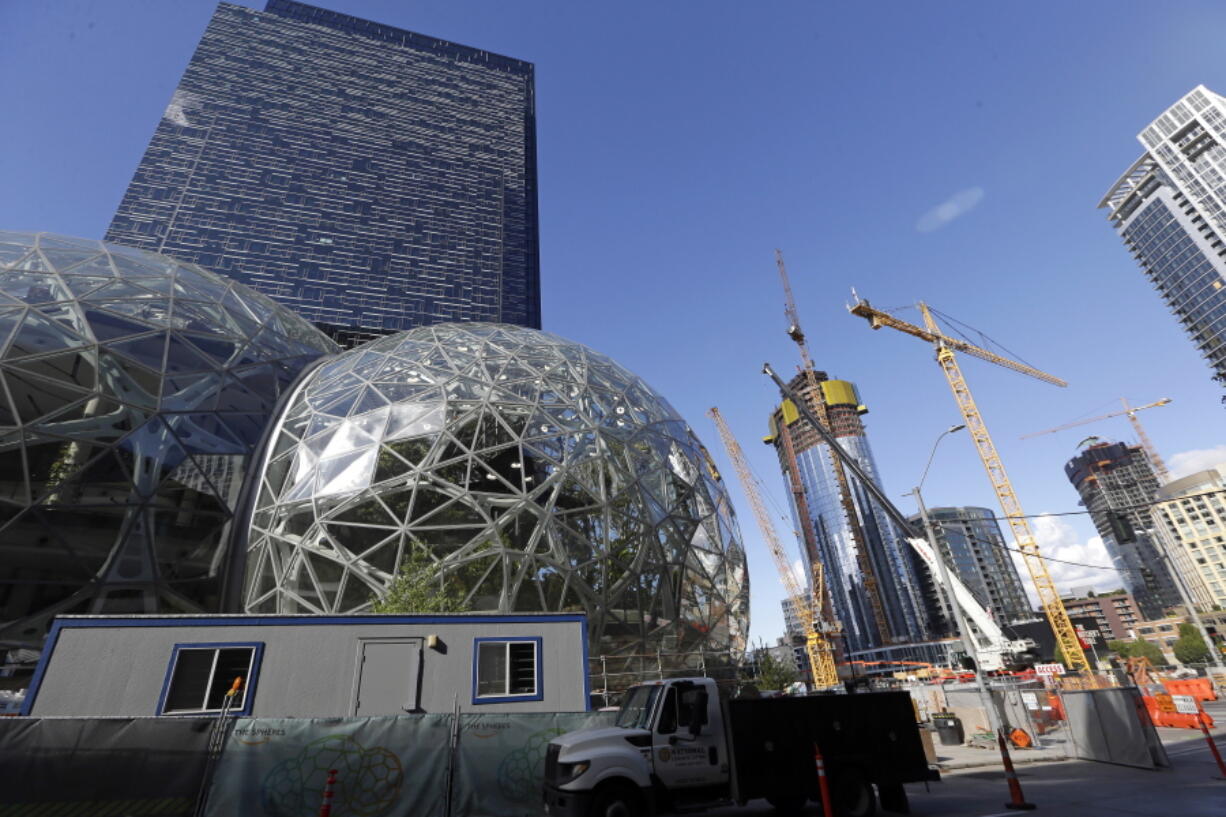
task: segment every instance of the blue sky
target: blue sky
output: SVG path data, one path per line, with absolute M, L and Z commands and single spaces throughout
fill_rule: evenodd
M 960 417 L 929 348 L 896 332 L 874 331 L 844 310 L 852 286 L 879 307 L 893 308 L 924 299 L 1071 384 L 1062 390 L 971 359 L 963 367 L 1028 513 L 1079 510 L 1061 467 L 1086 434 L 1133 440 L 1123 418 L 1022 442 L 1019 435 L 1115 409 L 1122 395 L 1137 404 L 1171 396 L 1173 404 L 1141 414 L 1156 445 L 1178 467 L 1226 460 L 1221 390 L 1094 205 L 1141 151 L 1134 135 L 1197 83 L 1226 93 L 1225 6 L 1218 3 L 859 3 L 627 2 L 599 4 L 449 0 L 324 0 L 328 8 L 532 61 L 537 71 L 543 310 L 545 328 L 613 356 L 665 394 L 725 465 L 726 459 L 705 411 L 718 404 L 780 505 L 786 495 L 771 451 L 758 443 L 776 395 L 759 370 L 763 360 L 790 372 L 798 358 L 787 336 L 772 251 L 783 249 L 815 361 L 834 376 L 855 381 L 871 411 L 865 418 L 885 487 L 905 511 L 935 436 Z M 210 0 L 0 1 L 0 81 L 5 105 L 0 140 L 0 228 L 43 230 L 100 238 L 215 5 Z M 931 505 L 997 505 L 969 439 L 957 434 L 943 443 L 924 492 Z M 731 485 L 752 567 L 754 638 L 772 639 L 782 631 L 779 584 L 738 485 Z M 1075 516 L 1040 521 L 1040 540 L 1053 556 L 1099 564 L 1107 559 L 1087 519 Z M 1113 572 L 1052 564 L 1058 583 L 1118 585 Z

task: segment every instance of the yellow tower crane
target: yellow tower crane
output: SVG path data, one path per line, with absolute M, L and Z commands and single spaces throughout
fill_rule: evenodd
M 1034 584 L 1041 603 L 1065 660 L 1073 671 L 1089 670 L 1089 666 L 1075 630 L 1066 611 L 1014 490 L 954 355 L 956 350 L 1057 386 L 1068 385 L 1065 381 L 1022 363 L 1005 358 L 968 342 L 946 336 L 934 320 L 927 305 L 922 302 L 918 304 L 925 325 L 921 327 L 874 308 L 866 301 L 857 297 L 857 302 L 849 308 L 852 314 L 866 318 L 873 329 L 887 327 L 932 343 L 936 351 L 936 358 L 944 373 L 980 456 Z
M 805 594 L 799 584 L 770 517 L 764 505 L 758 483 L 750 471 L 744 453 L 717 408 L 713 407 L 707 413 L 715 423 L 724 446 L 734 466 L 763 536 L 773 557 L 786 593 L 792 600 L 803 627 L 814 685 L 819 689 L 834 687 L 839 683 L 831 638 L 840 629 L 822 616 L 825 600 L 824 573 L 820 561 L 813 561 L 813 586 L 810 594 Z
M 845 524 L 851 536 L 864 587 L 882 644 L 891 642 L 893 635 L 883 602 L 860 519 L 842 461 L 834 451 L 827 447 L 832 473 L 835 479 Z M 785 315 L 789 325 L 786 333 L 796 344 L 800 352 L 810 403 L 819 422 L 827 429 L 832 431 L 825 395 L 819 386 L 814 366 L 800 322 L 782 252 L 776 248 L 776 262 L 785 297 Z M 814 563 L 820 562 L 816 547 L 812 541 L 813 529 L 807 515 L 807 500 L 796 461 L 794 444 L 786 419 L 780 425 L 780 432 L 794 497 L 803 528 L 802 532 Z
M 1049 429 L 1024 435 L 1019 439 L 1027 439 L 1126 414 L 1132 424 L 1141 445 L 1152 465 L 1160 483 L 1164 483 L 1170 481 L 1170 474 L 1165 464 L 1136 415 L 1141 410 L 1168 405 L 1171 401 L 1169 397 L 1141 406 L 1130 406 L 1125 398 L 1120 398 L 1124 410 L 1068 423 Z

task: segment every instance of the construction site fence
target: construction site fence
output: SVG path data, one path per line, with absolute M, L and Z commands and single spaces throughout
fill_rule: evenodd
M 613 713 L 462 713 L 323 719 L 209 718 L 0 718 L 0 768 L 5 769 L 5 796 L 0 817 L 41 814 L 70 815 L 124 814 L 145 817 L 230 817 L 237 814 L 270 817 L 297 817 L 318 813 L 329 770 L 337 770 L 333 802 L 334 813 L 402 817 L 502 817 L 539 814 L 546 745 L 558 734 L 612 723 Z M 208 742 L 219 726 L 222 733 L 216 756 L 210 753 Z

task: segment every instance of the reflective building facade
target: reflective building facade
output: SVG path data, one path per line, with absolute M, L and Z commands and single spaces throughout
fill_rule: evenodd
M 595 655 L 628 657 L 657 653 L 744 653 L 748 622 L 748 583 L 743 549 L 726 491 L 703 446 L 663 397 L 608 357 L 550 334 L 506 324 L 442 324 L 382 338 L 332 359 L 311 374 L 289 401 L 270 438 L 248 541 L 244 605 L 248 613 L 347 613 L 368 610 L 406 560 L 462 581 L 469 609 L 481 611 L 586 611 Z
M 241 482 L 281 394 L 306 366 L 337 348 L 311 325 L 259 293 L 200 268 L 141 250 L 46 234 L 0 234 L 0 648 L 38 647 L 54 614 L 220 611 L 229 562 L 225 542 L 237 510 Z
M 1138 136 L 1146 152 L 1126 171 L 1099 203 L 1133 256 L 1213 370 L 1215 378 L 1226 386 L 1226 197 L 1226 99 L 1200 85 L 1167 110 Z
M 1161 557 L 1150 507 L 1160 486 L 1152 466 L 1142 447 L 1119 443 L 1097 443 L 1087 447 L 1065 465 L 1065 474 L 1081 496 L 1081 503 L 1088 511 L 1116 568 L 1144 617 L 1151 620 L 1163 617 L 1165 610 L 1181 602 L 1166 563 Z M 1128 521 L 1126 528 L 1114 527 L 1109 517 L 1117 513 Z
M 533 65 L 529 63 L 286 0 L 269 0 L 264 13 L 221 2 L 161 119 L 107 233 L 106 240 L 164 253 L 225 274 L 285 304 L 347 345 L 378 335 L 443 321 L 493 321 L 540 327 Z
M 914 567 L 906 552 L 910 547 L 866 491 L 849 478 L 856 516 L 865 547 L 861 553 L 845 512 L 829 449 L 795 412 L 779 408 L 770 418 L 771 433 L 765 440 L 776 449 L 786 483 L 790 469 L 783 436 L 785 426 L 794 448 L 818 557 L 822 563 L 833 610 L 842 627 L 847 651 L 852 653 L 896 643 L 924 641 L 928 627 Z M 811 402 L 822 400 L 826 404 L 832 434 L 879 485 L 880 480 L 860 415 L 865 411 L 851 382 L 830 379 L 820 371 L 817 376 L 820 395 L 814 395 L 802 374 L 790 383 L 793 393 Z M 885 627 L 879 626 L 870 594 L 872 581 L 865 581 L 867 572 L 875 582 Z M 811 571 L 811 554 L 804 552 L 807 576 Z M 793 506 L 794 522 L 800 529 L 799 515 Z
M 1034 612 L 1026 597 L 1020 576 L 1007 548 L 996 517 L 991 509 L 979 507 L 936 507 L 928 510 L 942 557 L 982 607 L 989 611 L 995 620 L 1002 623 L 1033 618 Z M 953 612 L 937 589 L 935 579 L 927 567 L 913 550 L 908 549 L 920 581 L 923 602 L 935 635 L 956 636 Z M 922 520 L 918 514 L 908 520 L 916 531 L 924 531 Z

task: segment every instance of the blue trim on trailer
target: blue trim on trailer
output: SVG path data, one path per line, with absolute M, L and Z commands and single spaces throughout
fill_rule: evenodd
M 584 626 L 581 633 L 582 643 L 582 661 L 581 670 L 584 682 L 584 711 L 592 712 L 589 648 L 588 631 L 586 626 Z
M 543 636 L 497 636 L 495 637 L 475 637 L 473 643 L 472 666 L 472 704 L 479 705 L 543 700 Z M 529 643 L 534 643 L 535 651 L 535 676 L 536 689 L 534 694 L 522 695 L 478 696 L 478 674 L 479 648 L 482 643 Z M 508 661 L 507 670 L 509 675 L 510 666 Z
M 395 623 L 418 624 L 467 623 L 482 624 L 552 622 L 586 622 L 586 614 L 551 614 L 531 616 L 515 615 L 408 615 L 386 614 L 384 615 L 321 616 L 308 615 L 286 616 L 185 616 L 168 618 L 152 616 L 57 618 L 53 624 L 53 630 L 60 625 L 67 627 L 137 627 L 198 626 L 239 626 L 345 624 L 390 624 Z
M 250 716 L 254 702 L 255 692 L 265 646 L 264 642 L 211 642 L 205 643 L 186 642 L 174 644 L 154 714 L 158 716 L 175 717 L 218 717 L 220 712 L 208 711 L 165 713 L 164 706 L 180 651 L 185 648 L 192 649 L 254 648 L 254 654 L 252 658 L 250 675 L 245 681 L 243 692 L 243 707 L 237 710 L 231 709 L 228 714 L 232 716 Z
M 58 618 L 53 620 L 51 629 L 45 642 L 21 708 L 19 714 L 23 716 L 29 716 L 44 677 L 62 629 L 64 624 Z

